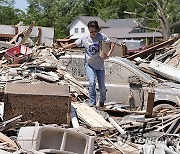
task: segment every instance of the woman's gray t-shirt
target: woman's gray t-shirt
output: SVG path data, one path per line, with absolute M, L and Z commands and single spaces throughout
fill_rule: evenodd
M 112 41 L 104 34 L 102 33 L 97 33 L 96 37 L 92 38 L 92 37 L 89 36 L 91 35 L 86 35 L 82 37 L 75 41 L 76 45 L 79 46 L 84 46 L 85 48 L 85 63 L 87 63 L 90 59 L 91 57 L 95 58 L 93 60 L 95 61 L 94 66 L 94 68 L 103 69 L 104 69 L 104 61 L 101 59 L 99 59 L 100 57 L 96 55 L 99 53 L 99 44 L 101 41 L 105 41 L 103 42 L 108 43 Z

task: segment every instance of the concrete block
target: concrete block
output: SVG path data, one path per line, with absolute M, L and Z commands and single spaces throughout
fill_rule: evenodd
M 37 121 L 41 123 L 45 123 L 50 124 L 50 123 L 63 124 L 70 124 L 70 112 L 71 106 L 70 102 L 69 87 L 67 86 L 62 85 L 40 84 L 33 84 L 7 83 L 5 89 L 5 112 L 4 119 L 6 120 L 14 117 L 18 115 L 23 115 L 22 120 L 28 120 Z
M 94 141 L 94 137 L 90 136 L 88 136 L 84 134 L 67 129 L 51 127 L 49 126 L 32 126 L 30 127 L 21 127 L 21 128 L 18 135 L 18 139 L 17 141 L 24 150 L 33 150 L 50 153 L 56 152 L 55 153 L 84 154 L 91 154 L 93 153 Z

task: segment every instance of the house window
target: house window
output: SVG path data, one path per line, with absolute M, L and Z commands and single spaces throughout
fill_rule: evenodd
M 74 32 L 77 33 L 78 33 L 78 28 L 74 28 Z
M 85 28 L 81 28 L 81 33 L 85 33 Z

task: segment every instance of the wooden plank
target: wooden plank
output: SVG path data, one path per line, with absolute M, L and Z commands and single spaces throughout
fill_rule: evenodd
M 119 126 L 113 118 L 109 117 L 108 118 L 108 119 L 113 126 L 122 134 L 124 135 L 125 134 L 127 133 L 122 129 L 123 128 Z
M 139 57 L 150 54 L 154 52 L 156 52 L 157 49 L 162 47 L 166 45 L 169 45 L 176 41 L 180 38 L 180 36 L 178 37 L 174 37 L 176 38 L 170 39 L 168 40 L 158 44 L 146 49 L 131 56 L 127 57 L 127 59 L 133 60 L 134 58 Z
M 72 103 L 73 107 L 76 108 L 77 115 L 87 123 L 90 124 L 88 125 L 95 129 L 103 129 L 110 128 L 110 129 L 114 127 L 102 117 L 104 116 L 102 116 L 96 112 L 93 108 L 89 107 L 87 104 L 83 103 Z
M 14 148 L 18 148 L 18 147 L 15 142 L 8 137 L 4 135 L 4 134 L 0 132 L 0 140 L 1 142 L 5 142 L 9 144 L 10 146 Z
M 113 143 L 110 139 L 105 136 L 105 139 L 111 143 L 115 148 L 121 152 L 121 154 L 125 154 L 125 153 L 121 148 L 121 147 L 116 144 Z
M 53 83 L 57 81 L 57 79 L 55 78 L 53 78 L 53 76 L 47 74 L 39 73 L 35 73 L 35 77 L 38 78 L 42 79 L 43 80 L 48 81 Z
M 71 108 L 71 120 L 73 128 L 78 128 L 80 126 L 78 120 L 76 111 L 74 107 L 72 105 Z
M 8 48 L 8 49 L 14 46 L 14 45 L 11 44 L 7 42 L 0 41 L 0 48 Z
M 118 143 L 113 143 L 119 147 L 121 147 L 121 148 L 125 153 L 126 154 L 140 154 L 140 152 L 142 148 L 142 146 L 140 145 L 138 145 L 128 141 L 129 140 L 123 141 L 119 140 Z
M 113 109 L 104 108 L 103 110 L 106 112 L 113 112 L 118 114 L 119 113 L 123 113 L 132 114 L 143 115 L 148 113 L 144 110 L 140 111 L 132 111 L 124 109 L 113 110 Z
M 29 36 L 31 33 L 35 23 L 34 20 L 27 30 L 24 35 L 24 36 L 21 41 L 20 44 L 24 44 L 29 37 Z
M 173 133 L 175 134 L 179 132 L 180 130 L 180 119 L 179 119 L 176 124 L 177 124 L 177 126 Z
M 180 119 L 180 116 L 176 118 L 177 119 L 172 120 L 164 125 L 155 130 L 155 131 L 159 131 L 165 128 L 175 122 Z
M 177 82 L 180 82 L 180 70 L 176 68 L 161 62 L 160 61 L 152 60 L 149 65 L 150 70 L 151 69 L 158 74 L 159 74 L 164 77 L 168 79 L 173 80 Z
M 15 29 L 15 34 L 18 34 L 18 27 L 24 24 L 23 23 L 21 20 L 17 25 L 15 25 L 11 26 Z
M 61 75 L 64 75 L 64 79 L 65 78 L 74 86 L 82 93 L 88 98 L 89 98 L 88 90 L 81 85 L 78 80 L 75 79 L 75 78 L 65 71 L 61 69 L 58 69 L 58 73 Z
M 25 29 L 22 30 L 12 38 L 9 42 L 11 44 L 16 41 L 17 41 L 17 39 L 19 36 L 20 35 L 24 33 Z
M 173 123 L 172 124 L 168 129 L 168 130 L 165 132 L 169 134 L 173 134 L 177 133 L 178 129 L 179 130 L 180 123 L 180 119 L 178 119 Z
M 42 29 L 40 28 L 38 28 L 38 36 L 37 45 L 38 47 L 41 43 L 42 31 Z
M 147 115 L 145 116 L 149 117 L 152 117 L 153 109 L 154 105 L 154 101 L 155 93 L 153 92 L 148 92 L 148 98 L 147 103 L 147 107 L 146 112 L 147 110 Z

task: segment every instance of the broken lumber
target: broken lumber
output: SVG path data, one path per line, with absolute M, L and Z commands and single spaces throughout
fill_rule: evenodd
M 18 147 L 16 143 L 8 137 L 2 133 L 0 131 L 0 140 L 1 142 L 5 142 L 9 144 L 11 147 L 19 149 L 18 148 Z
M 18 27 L 24 24 L 23 23 L 21 20 L 17 25 L 15 25 L 11 26 L 15 29 L 15 34 L 18 34 Z
M 24 33 L 25 31 L 25 29 L 22 30 L 12 38 L 9 42 L 11 44 L 16 41 L 17 41 L 17 39 L 19 36 L 20 35 Z
M 153 92 L 148 92 L 148 98 L 147 103 L 147 107 L 146 112 L 147 110 L 147 115 L 145 116 L 152 117 L 153 109 L 154 105 L 154 101 L 155 93 Z
M 127 59 L 132 60 L 137 57 L 140 57 L 145 55 L 150 54 L 154 52 L 159 48 L 163 47 L 163 46 L 171 44 L 178 40 L 180 37 L 179 35 L 179 37 L 175 37 L 173 38 L 158 44 L 146 49 L 131 56 L 127 57 Z
M 105 137 L 106 140 L 110 142 L 113 146 L 123 154 L 125 154 L 125 152 L 117 145 L 112 142 L 109 138 Z
M 42 31 L 42 29 L 40 28 L 38 28 L 38 36 L 37 45 L 38 47 L 41 43 Z
M 76 110 L 78 117 L 84 121 L 85 121 L 85 123 L 91 127 L 91 128 L 99 130 L 100 129 L 105 129 L 110 128 L 110 129 L 114 128 L 111 124 L 104 119 L 103 116 L 102 116 L 99 114 L 85 103 L 72 103 L 72 105 Z
M 175 119 L 169 122 L 164 125 L 163 125 L 157 129 L 155 130 L 158 131 L 159 131 L 165 128 L 175 122 L 180 119 L 180 116 Z
M 71 121 L 73 128 L 78 128 L 80 126 L 78 120 L 76 111 L 74 107 L 72 105 L 71 108 Z
M 65 80 L 66 79 L 74 86 L 81 92 L 86 96 L 87 96 L 88 99 L 89 97 L 89 95 L 87 89 L 82 86 L 79 82 L 79 80 L 78 82 L 75 78 L 65 71 L 61 69 L 59 69 L 57 70 L 59 74 L 64 76 Z
M 104 108 L 103 110 L 106 112 L 112 112 L 121 113 L 132 114 L 133 113 L 139 115 L 143 115 L 148 113 L 144 110 L 140 111 L 135 111 L 123 109 L 114 110 L 112 109 Z
M 31 33 L 34 26 L 35 22 L 33 21 L 25 33 L 24 36 L 21 41 L 20 44 L 24 44 L 29 37 L 30 33 Z
M 2 41 L 0 41 L 0 48 L 8 48 L 8 49 L 14 46 L 15 45 L 13 45 L 10 43 Z
M 123 128 L 118 125 L 114 119 L 108 116 L 108 119 L 113 126 L 123 135 L 127 133 L 123 130 Z

